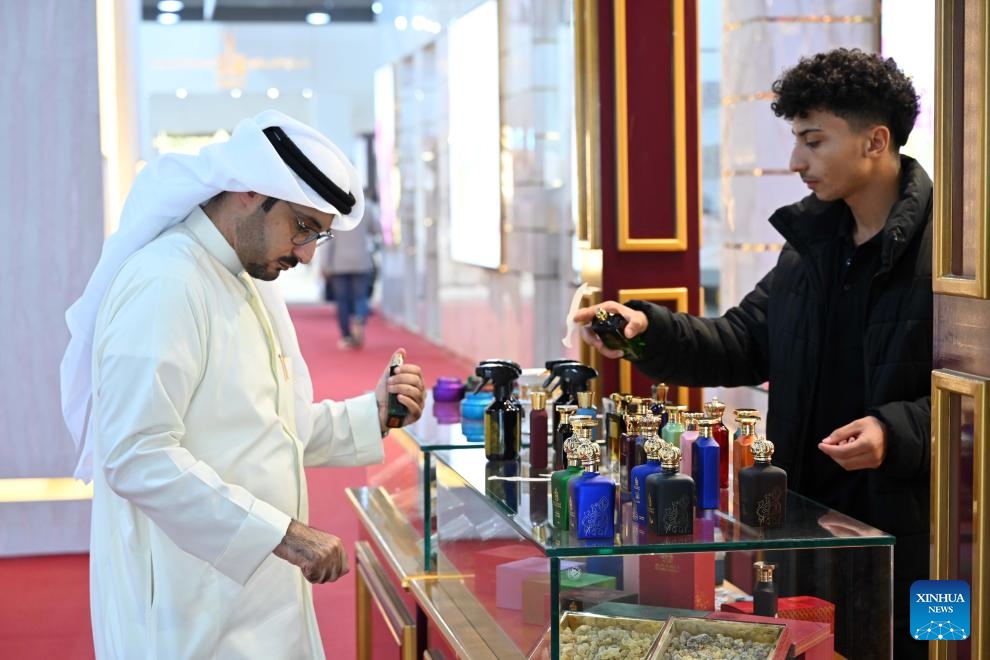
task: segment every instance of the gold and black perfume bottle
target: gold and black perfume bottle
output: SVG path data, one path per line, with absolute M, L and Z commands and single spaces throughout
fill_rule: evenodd
M 661 470 L 648 476 L 646 480 L 647 506 L 647 516 L 650 529 L 658 535 L 680 535 L 693 533 L 694 505 L 694 483 L 691 477 L 679 472 L 681 453 L 678 447 L 662 442 L 659 447 Z
M 739 518 L 744 524 L 759 527 L 778 527 L 784 525 L 787 484 L 787 475 L 784 470 L 770 463 L 774 448 L 773 443 L 761 436 L 750 447 L 755 464 L 740 470 L 738 487 L 740 503 Z
M 604 308 L 599 308 L 596 312 L 595 316 L 590 325 L 591 329 L 602 341 L 605 346 L 613 350 L 621 350 L 626 358 L 632 360 L 641 360 L 645 355 L 646 343 L 641 334 L 631 338 L 627 338 L 624 333 L 627 322 L 622 315 L 607 312 Z
M 753 615 L 776 617 L 778 612 L 778 596 L 776 587 L 773 580 L 773 575 L 776 564 L 766 563 L 761 560 L 753 563 L 755 575 L 755 584 L 753 590 Z

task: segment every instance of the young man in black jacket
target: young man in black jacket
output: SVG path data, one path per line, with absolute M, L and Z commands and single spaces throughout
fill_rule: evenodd
M 787 241 L 776 265 L 739 304 L 718 318 L 694 318 L 645 301 L 613 302 L 578 310 L 573 321 L 588 324 L 599 306 L 628 319 L 626 336 L 645 335 L 649 353 L 634 366 L 657 380 L 693 386 L 770 385 L 766 426 L 767 437 L 777 445 L 773 462 L 787 470 L 791 489 L 896 536 L 894 582 L 894 658 L 927 657 L 927 645 L 909 638 L 909 585 L 929 576 L 930 380 L 932 365 L 931 213 L 933 183 L 918 162 L 899 154 L 918 116 L 918 95 L 893 60 L 855 50 L 838 49 L 802 60 L 773 83 L 773 112 L 791 123 L 795 142 L 789 166 L 814 193 L 774 213 L 769 221 Z M 604 355 L 616 359 L 622 355 L 605 347 L 586 325 L 581 336 Z

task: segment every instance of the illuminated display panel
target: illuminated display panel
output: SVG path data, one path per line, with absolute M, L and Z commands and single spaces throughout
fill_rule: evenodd
M 451 258 L 456 261 L 488 268 L 498 268 L 501 264 L 500 128 L 499 109 L 499 58 L 497 2 L 490 0 L 452 22 L 449 28 L 449 121 L 450 233 Z

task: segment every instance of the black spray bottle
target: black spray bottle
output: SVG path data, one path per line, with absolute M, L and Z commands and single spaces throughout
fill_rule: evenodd
M 492 382 L 494 399 L 485 409 L 484 418 L 484 439 L 486 459 L 490 461 L 510 461 L 518 458 L 521 448 L 521 430 L 522 406 L 513 395 L 514 383 L 521 374 L 521 369 L 515 362 L 500 360 L 487 360 L 476 366 L 476 375 L 483 379 L 476 391 L 479 391 L 487 382 Z
M 591 381 L 598 376 L 597 370 L 578 361 L 571 361 L 553 365 L 552 374 L 557 379 L 561 393 L 554 402 L 554 413 L 559 405 L 578 405 L 577 393 L 589 390 Z M 553 419 L 555 425 L 559 425 L 559 419 Z

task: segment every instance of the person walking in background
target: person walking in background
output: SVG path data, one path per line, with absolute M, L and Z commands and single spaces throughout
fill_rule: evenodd
M 72 337 L 62 363 L 62 411 L 81 453 L 75 476 L 93 483 L 90 578 L 92 625 L 96 658 L 212 658 L 319 659 L 325 656 L 315 616 L 311 583 L 334 582 L 349 571 L 347 552 L 338 536 L 308 525 L 307 466 L 360 466 L 383 461 L 390 393 L 408 410 L 403 425 L 421 416 L 426 393 L 421 368 L 407 361 L 391 373 L 385 364 L 374 390 L 340 401 L 313 401 L 313 386 L 289 313 L 274 280 L 285 270 L 314 259 L 317 244 L 351 233 L 362 219 L 363 201 L 356 171 L 336 146 L 315 130 L 274 110 L 239 123 L 228 142 L 204 147 L 197 156 L 166 154 L 150 162 L 135 179 L 122 213 L 120 229 L 110 236 L 83 296 L 65 313 Z
M 381 240 L 381 233 L 377 210 L 373 203 L 366 203 L 364 220 L 355 230 L 341 233 L 332 241 L 322 247 L 321 270 L 336 303 L 336 311 L 340 332 L 338 348 L 345 350 L 362 347 L 364 339 L 364 331 L 369 312 L 369 302 L 376 270 L 374 256 Z M 366 202 L 372 201 L 366 196 Z

